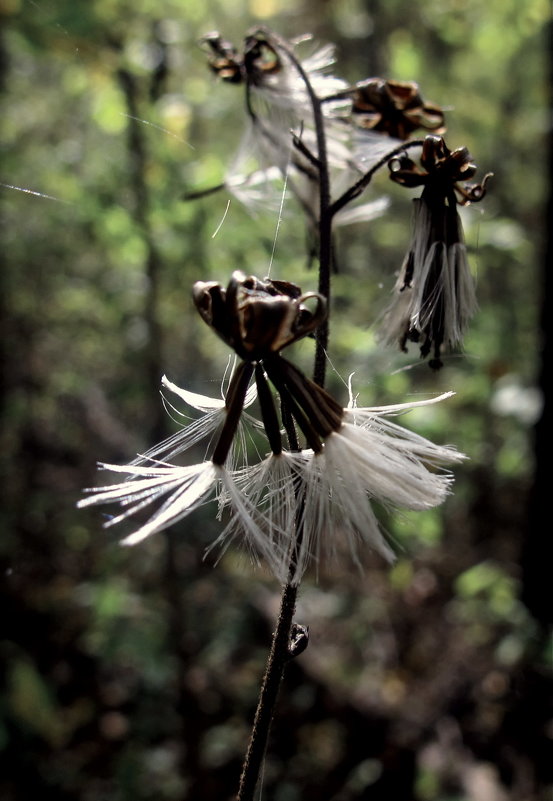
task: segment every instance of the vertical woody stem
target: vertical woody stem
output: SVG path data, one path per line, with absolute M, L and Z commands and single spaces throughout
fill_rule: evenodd
M 303 527 L 300 521 L 303 513 L 302 497 L 298 497 L 295 541 L 290 553 L 290 562 L 287 580 L 282 592 L 279 616 L 273 638 L 260 693 L 252 731 L 240 779 L 237 801 L 253 801 L 281 683 L 287 662 L 292 656 L 290 644 L 299 583 L 296 579 L 296 560 L 303 536 Z M 314 91 L 308 76 L 287 43 L 271 33 L 271 39 L 281 51 L 285 53 L 304 82 L 311 103 L 316 134 L 319 177 L 319 277 L 318 290 L 329 302 L 332 258 L 332 215 L 330 201 L 330 183 L 325 130 L 321 103 Z M 314 371 L 314 381 L 323 388 L 325 380 L 326 354 L 328 345 L 329 329 L 327 320 L 317 329 Z M 288 414 L 287 419 L 291 427 L 290 446 L 296 440 L 293 423 Z
M 252 801 L 266 750 L 267 741 L 280 686 L 286 663 L 290 657 L 289 650 L 290 635 L 295 609 L 298 586 L 287 583 L 283 590 L 279 616 L 274 634 L 261 689 L 249 744 L 243 766 L 237 797 L 237 801 Z
M 286 42 L 271 32 L 271 38 L 276 44 L 278 49 L 282 50 L 293 65 L 304 83 L 312 108 L 317 147 L 317 156 L 319 195 L 319 220 L 318 225 L 319 243 L 319 273 L 318 292 L 326 298 L 330 313 L 331 274 L 332 258 L 332 224 L 333 214 L 331 210 L 330 180 L 327 151 L 326 135 L 321 101 L 314 91 L 309 78 L 302 65 Z M 319 327 L 316 334 L 316 348 L 314 368 L 314 381 L 324 387 L 326 367 L 326 355 L 329 337 L 328 317 Z

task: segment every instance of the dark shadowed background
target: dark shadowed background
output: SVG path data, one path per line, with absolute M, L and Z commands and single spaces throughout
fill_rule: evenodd
M 482 172 L 495 172 L 486 201 L 463 212 L 480 307 L 461 355 L 449 357 L 439 375 L 416 359 L 377 346 L 373 325 L 385 307 L 409 239 L 410 196 L 381 174 L 369 194 L 390 196 L 390 209 L 381 219 L 340 232 L 331 341 L 330 389 L 346 403 L 349 373 L 364 404 L 392 403 L 454 389 L 455 399 L 409 416 L 408 424 L 439 442 L 452 442 L 471 458 L 456 472 L 455 494 L 437 511 L 384 518 L 401 556 L 391 570 L 374 557 L 363 575 L 330 566 L 305 579 L 297 619 L 310 626 L 311 646 L 288 669 L 268 750 L 260 798 L 284 801 L 545 801 L 553 783 L 550 665 L 550 503 L 550 412 L 542 386 L 551 367 L 550 275 L 546 242 L 549 4 L 544 0 L 420 0 L 224 0 L 1 0 L 2 220 L 0 287 L 3 384 L 2 429 L 0 792 L 1 801 L 227 801 L 235 791 L 279 598 L 277 583 L 237 550 L 203 556 L 220 529 L 211 506 L 133 549 L 120 548 L 120 531 L 102 529 L 102 513 L 74 509 L 82 488 L 96 484 L 95 461 L 124 462 L 176 429 L 159 400 L 160 375 L 198 392 L 217 395 L 228 352 L 193 311 L 189 291 L 194 280 L 227 280 L 233 270 L 265 274 L 273 246 L 276 214 L 251 216 L 234 200 L 216 237 L 229 198 L 223 193 L 186 203 L 183 194 L 218 183 L 240 140 L 244 117 L 242 90 L 216 81 L 196 40 L 215 28 L 239 45 L 248 27 L 262 21 L 289 38 L 306 32 L 337 45 L 337 73 L 352 81 L 375 75 L 419 82 L 425 97 L 448 108 L 448 146 L 467 145 Z M 291 198 L 285 204 L 272 274 L 315 289 L 316 274 L 308 269 L 303 225 Z M 308 368 L 313 348 L 303 342 L 295 357 Z

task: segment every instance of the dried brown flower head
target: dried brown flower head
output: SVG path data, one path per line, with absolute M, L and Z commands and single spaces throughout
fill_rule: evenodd
M 467 183 L 467 179 L 474 177 L 478 167 L 473 163 L 468 149 L 463 147 L 450 151 L 442 137 L 429 134 L 425 139 L 420 160 L 420 166 L 405 153 L 392 159 L 389 163 L 390 178 L 401 185 L 410 188 L 425 186 L 426 194 L 444 198 L 453 198 L 461 205 L 482 200 L 486 193 L 486 185 L 492 173 L 486 174 L 481 183 Z
M 284 281 L 261 280 L 253 276 L 247 277 L 241 272 L 235 271 L 226 289 L 216 282 L 196 282 L 193 288 L 193 297 L 196 307 L 202 318 L 241 358 L 247 361 L 257 361 L 278 352 L 288 345 L 312 333 L 326 318 L 326 302 L 322 296 L 312 292 L 303 294 L 297 285 Z M 307 304 L 311 299 L 316 303 L 312 311 Z
M 208 58 L 208 64 L 211 69 L 218 77 L 227 82 L 232 83 L 241 83 L 244 78 L 244 63 L 243 59 L 233 45 L 222 37 L 218 32 L 214 31 L 204 35 L 200 41 L 200 46 L 207 46 Z
M 385 134 L 405 141 L 415 129 L 421 128 L 439 133 L 445 132 L 444 112 L 438 105 L 425 102 L 420 94 L 419 87 L 415 82 L 394 81 L 375 78 L 358 83 L 352 95 L 352 121 L 357 127 Z

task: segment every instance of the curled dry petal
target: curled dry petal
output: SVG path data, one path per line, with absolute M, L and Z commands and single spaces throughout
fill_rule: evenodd
M 288 282 L 262 281 L 252 276 L 248 277 L 237 271 L 233 275 L 226 289 L 216 282 L 197 282 L 193 289 L 193 299 L 202 318 L 245 361 L 258 361 L 278 351 L 313 332 L 326 317 L 326 303 L 323 297 L 315 292 L 302 294 L 298 286 Z M 309 308 L 314 302 L 314 309 Z
M 375 78 L 357 83 L 352 93 L 352 105 L 351 116 L 353 124 L 359 128 L 378 132 L 400 140 L 406 140 L 416 129 L 422 128 L 439 133 L 445 132 L 445 118 L 443 110 L 435 104 L 423 102 L 419 87 L 415 82 L 398 81 Z
M 393 181 L 408 188 L 423 186 L 428 193 L 438 198 L 452 197 L 462 205 L 481 200 L 485 196 L 487 183 L 493 174 L 488 172 L 480 183 L 463 183 L 474 176 L 477 169 L 467 148 L 463 147 L 450 151 L 442 137 L 430 135 L 425 138 L 419 165 L 405 153 L 391 159 L 389 163 L 390 177 Z

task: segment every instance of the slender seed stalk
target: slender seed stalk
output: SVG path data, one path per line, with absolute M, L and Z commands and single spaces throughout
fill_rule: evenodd
M 296 399 L 295 395 L 290 391 L 285 378 L 282 372 L 279 368 L 281 360 L 279 356 L 277 359 L 267 360 L 266 365 L 267 373 L 270 379 L 285 402 L 291 414 L 306 438 L 308 446 L 315 452 L 320 452 L 322 448 L 321 440 L 316 428 L 305 414 L 303 410 Z
M 181 196 L 181 200 L 186 201 L 190 201 L 194 200 L 201 199 L 222 190 L 226 188 L 226 183 L 219 183 L 219 184 L 199 190 L 192 191 L 186 193 Z
M 331 218 L 349 203 L 361 194 L 366 189 L 376 172 L 384 166 L 395 156 L 409 149 L 416 147 L 420 147 L 424 144 L 424 140 L 413 140 L 403 143 L 399 146 L 391 150 L 374 164 L 359 180 L 345 191 L 330 207 L 330 214 Z
M 317 155 L 319 202 L 318 240 L 319 252 L 319 273 L 318 292 L 326 298 L 328 305 L 330 303 L 332 254 L 332 220 L 329 170 L 325 127 L 321 101 L 316 94 L 302 65 L 288 45 L 279 37 L 272 35 L 278 48 L 283 51 L 292 63 L 305 85 L 312 108 L 317 147 Z M 324 387 L 326 368 L 326 352 L 328 347 L 329 333 L 328 318 L 319 327 L 316 333 L 316 347 L 314 371 L 314 381 Z
M 273 455 L 279 455 L 282 451 L 282 441 L 277 414 L 272 394 L 265 377 L 262 365 L 258 363 L 255 369 L 255 375 L 259 402 L 261 410 L 263 423 Z
M 212 462 L 216 465 L 222 466 L 225 462 L 235 434 L 243 408 L 248 385 L 254 370 L 254 364 L 247 362 L 243 362 L 238 366 L 226 396 L 226 418 L 213 453 Z
M 253 801 L 255 790 L 266 749 L 267 741 L 282 678 L 286 664 L 290 657 L 289 648 L 290 636 L 295 610 L 298 587 L 288 582 L 283 589 L 279 616 L 274 634 L 261 689 L 249 744 L 243 766 L 237 797 L 237 801 Z
M 294 546 L 291 550 L 287 582 L 282 591 L 280 611 L 267 663 L 252 730 L 240 780 L 237 801 L 253 801 L 254 794 L 265 753 L 280 686 L 287 662 L 293 656 L 290 645 L 299 584 L 294 581 L 296 569 L 296 556 L 300 549 L 303 535 L 301 498 L 299 500 L 296 518 L 296 536 Z M 318 292 L 330 302 L 332 252 L 332 215 L 330 200 L 330 182 L 325 131 L 321 102 L 315 93 L 305 70 L 285 42 L 275 37 L 276 44 L 288 57 L 304 82 L 312 106 L 317 145 L 319 200 L 319 219 L 318 223 L 319 247 L 319 275 Z M 326 319 L 316 332 L 316 348 L 313 379 L 320 387 L 324 387 L 329 331 L 328 323 Z M 304 416 L 297 417 L 293 399 L 284 387 L 276 386 L 287 408 L 292 411 L 299 426 Z M 293 421 L 290 421 L 293 433 Z
M 319 435 L 324 438 L 332 432 L 339 429 L 343 420 L 343 407 L 319 385 L 309 379 L 291 363 L 281 357 L 280 366 L 285 369 L 286 384 L 289 390 L 315 426 Z

